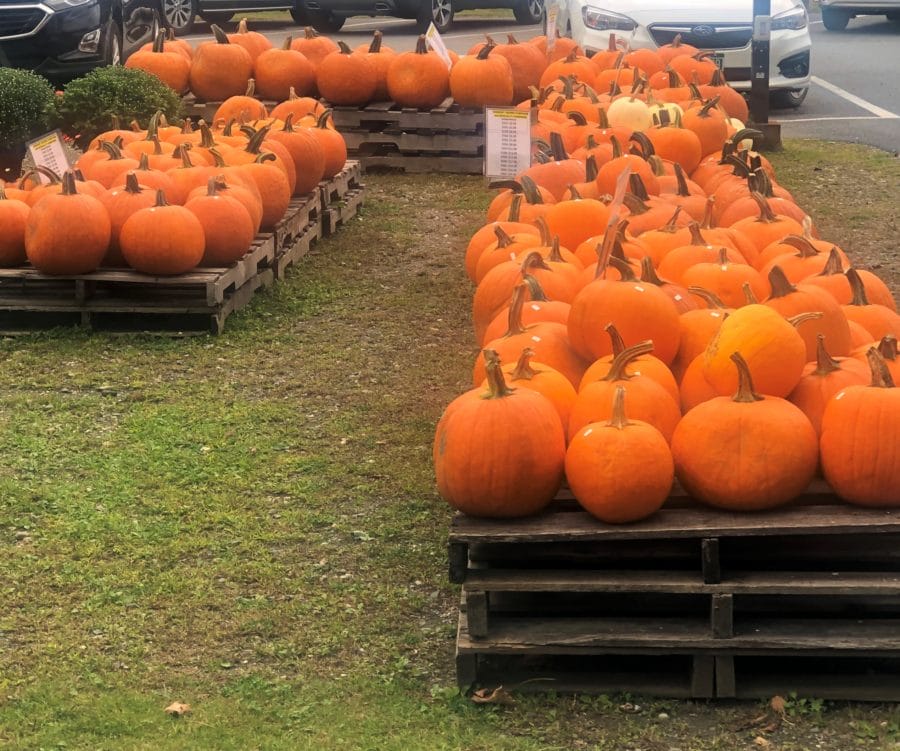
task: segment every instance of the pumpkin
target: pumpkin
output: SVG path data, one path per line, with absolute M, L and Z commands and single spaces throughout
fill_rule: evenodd
M 505 382 L 498 357 L 489 351 L 485 353 L 489 390 L 474 389 L 451 402 L 438 424 L 433 445 L 433 456 L 438 492 L 454 508 L 470 515 L 490 517 L 516 517 L 537 513 L 551 502 L 562 482 L 565 454 L 565 439 L 559 416 L 553 404 L 544 396 L 530 389 L 510 389 Z
M 248 27 L 247 18 L 242 18 L 239 23 L 235 33 L 227 35 L 228 40 L 231 44 L 243 47 L 248 53 L 255 64 L 260 56 L 272 48 L 272 44 L 266 36 L 258 32 L 250 31 Z
M 539 322 L 554 322 L 566 325 L 571 305 L 558 300 L 551 300 L 547 298 L 538 280 L 530 274 L 524 274 L 521 279 L 527 288 L 527 299 L 523 303 L 521 318 L 522 325 L 526 327 Z M 486 329 L 479 344 L 502 337 L 509 329 L 510 306 L 506 306 L 499 311 Z
M 347 160 L 347 148 L 346 143 L 342 135 L 327 124 L 331 115 L 331 110 L 327 110 L 318 116 L 316 127 L 310 129 L 310 133 L 316 138 L 324 153 L 325 163 L 323 179 L 327 180 L 333 177 L 343 170 Z
M 818 286 L 829 292 L 840 304 L 845 305 L 850 303 L 853 297 L 853 292 L 849 280 L 845 274 L 845 268 L 838 249 L 834 248 L 829 254 L 828 259 L 821 273 L 807 277 L 803 280 L 805 284 Z M 887 307 L 896 312 L 897 308 L 896 303 L 890 290 L 884 282 L 878 276 L 871 272 L 863 269 L 856 269 L 857 275 L 862 283 L 869 301 Z
M 854 358 L 833 358 L 825 346 L 825 335 L 818 334 L 816 360 L 806 365 L 800 380 L 788 397 L 789 401 L 799 407 L 809 419 L 818 436 L 821 432 L 821 422 L 825 407 L 829 400 L 845 387 L 853 385 L 864 385 L 869 381 L 870 371 L 864 363 Z
M 450 95 L 449 80 L 449 71 L 446 64 L 433 52 L 429 52 L 424 35 L 420 35 L 417 41 L 415 51 L 398 54 L 391 62 L 387 69 L 386 82 L 389 97 L 402 107 L 425 109 L 437 107 Z
M 550 206 L 544 217 L 550 233 L 559 238 L 559 242 L 563 247 L 573 250 L 584 241 L 596 233 L 597 227 L 605 227 L 609 220 L 609 208 L 603 203 L 597 199 L 578 199 L 562 200 Z
M 24 239 L 26 255 L 29 261 L 37 270 L 50 275 L 71 275 L 91 272 L 99 266 L 109 245 L 111 229 L 110 220 L 106 210 L 98 199 L 77 192 L 73 173 L 69 171 L 62 176 L 62 188 L 60 194 L 47 194 L 31 207 L 26 223 Z
M 87 168 L 83 170 L 86 177 L 90 180 L 95 180 L 107 188 L 119 183 L 127 171 L 137 169 L 141 166 L 136 159 L 124 156 L 118 146 L 112 143 L 102 142 L 101 147 L 107 154 L 105 159 L 95 161 Z
M 488 43 L 475 55 L 462 56 L 459 61 L 450 71 L 449 83 L 451 96 L 463 107 L 480 107 L 492 105 L 510 105 L 513 101 L 513 73 L 509 61 L 501 55 L 492 55 L 495 45 Z
M 316 70 L 316 81 L 319 92 L 329 103 L 337 105 L 363 105 L 371 101 L 378 86 L 378 70 L 374 62 L 366 55 L 355 55 L 342 40 L 338 51 L 332 53 L 323 59 Z
M 126 262 L 121 253 L 119 242 L 119 235 L 126 220 L 137 211 L 155 205 L 157 189 L 150 189 L 146 186 L 140 184 L 136 172 L 127 173 L 123 185 L 110 190 L 101 200 L 110 218 L 111 228 L 109 247 L 102 261 L 104 266 L 124 266 Z
M 682 125 L 696 134 L 700 141 L 702 155 L 706 155 L 720 152 L 729 135 L 726 117 L 721 111 L 717 109 L 718 97 L 714 97 L 699 108 L 687 110 L 682 119 Z
M 122 189 L 130 175 L 134 175 L 138 183 L 146 189 L 150 189 L 155 193 L 155 189 L 162 189 L 166 196 L 167 202 L 175 204 L 182 204 L 186 197 L 172 178 L 166 171 L 159 169 L 152 169 L 149 165 L 149 158 L 148 154 L 142 154 L 139 160 L 139 165 L 137 169 L 129 171 L 112 186 L 110 190 Z
M 385 101 L 389 99 L 387 84 L 387 72 L 391 63 L 396 56 L 396 52 L 382 43 L 382 31 L 374 30 L 372 42 L 368 45 L 361 45 L 353 51 L 357 54 L 363 54 L 374 64 L 376 71 L 377 86 L 372 96 L 372 101 Z
M 205 243 L 203 256 L 199 265 L 216 267 L 229 266 L 247 253 L 255 233 L 254 223 L 250 214 L 242 203 L 237 199 L 219 191 L 216 178 L 210 178 L 206 195 L 196 196 L 185 203 L 185 207 L 198 218 L 203 229 Z
M 608 418 L 611 414 L 616 385 L 624 386 L 628 394 L 632 414 L 638 419 L 644 420 L 658 429 L 669 441 L 682 414 L 675 398 L 668 390 L 650 375 L 635 369 L 629 371 L 628 366 L 634 360 L 653 351 L 653 343 L 645 341 L 622 350 L 613 360 L 606 375 L 585 385 L 579 392 L 571 410 L 568 429 L 570 439 L 587 424 Z
M 334 52 L 339 51 L 339 47 L 337 43 L 325 36 L 321 36 L 311 27 L 307 26 L 304 30 L 304 36 L 294 39 L 292 43 L 292 49 L 302 53 L 312 63 L 313 67 L 317 69 L 326 56 Z
M 576 392 L 571 382 L 559 371 L 543 363 L 534 361 L 535 351 L 529 347 L 524 347 L 518 361 L 501 366 L 511 388 L 529 388 L 545 396 L 555 407 L 559 415 L 563 428 L 567 426 L 572 405 L 576 398 Z M 480 386 L 487 388 L 489 384 L 485 380 Z
M 533 250 L 540 250 L 544 241 L 543 235 L 537 236 L 532 233 L 527 232 L 519 234 L 509 235 L 499 226 L 495 231 L 498 240 L 484 249 L 480 256 L 476 267 L 475 280 L 476 285 L 480 283 L 486 274 L 494 267 L 508 261 L 516 261 L 521 254 Z
M 183 206 L 167 205 L 163 191 L 157 191 L 155 205 L 139 210 L 126 220 L 119 235 L 119 243 L 122 254 L 129 266 L 140 272 L 156 275 L 174 275 L 184 273 L 196 267 L 203 257 L 205 243 L 202 225 L 195 215 Z
M 292 88 L 296 97 L 297 90 L 305 96 L 314 92 L 316 84 L 316 72 L 311 62 L 301 53 L 291 48 L 292 36 L 287 36 L 282 47 L 270 49 L 261 53 L 255 62 L 254 71 L 257 91 L 261 97 L 281 102 L 290 98 Z M 273 117 L 278 117 L 281 113 L 275 110 L 271 113 Z
M 270 131 L 265 140 L 266 145 L 271 141 L 276 141 L 282 144 L 291 158 L 295 168 L 296 180 L 293 192 L 295 196 L 305 195 L 313 191 L 322 180 L 325 172 L 325 154 L 320 141 L 306 128 L 294 128 L 292 123 L 293 114 L 289 113 L 282 129 Z
M 685 414 L 675 430 L 671 445 L 677 478 L 692 496 L 710 505 L 734 511 L 755 511 L 784 505 L 804 491 L 815 474 L 818 458 L 817 436 L 808 419 L 799 408 L 784 399 L 755 393 L 750 369 L 739 353 L 733 352 L 729 358 L 736 367 L 738 386 L 733 396 L 721 396 L 699 404 Z
M 251 218 L 254 235 L 259 231 L 263 215 L 261 198 L 252 179 L 242 180 L 234 172 L 227 177 L 231 182 L 226 181 L 224 174 L 213 178 L 216 182 L 217 194 L 227 196 L 236 200 L 243 206 Z M 207 185 L 194 188 L 187 197 L 186 202 L 196 197 L 208 195 L 208 182 Z
M 570 158 L 566 151 L 561 137 L 558 132 L 552 132 L 550 136 L 550 152 L 545 161 L 539 160 L 520 174 L 517 178 L 521 181 L 523 177 L 530 177 L 535 184 L 550 191 L 555 201 L 559 201 L 570 186 L 584 181 L 586 173 L 585 164 L 579 160 Z
M 868 351 L 868 360 L 871 371 L 871 383 L 867 385 L 846 387 L 827 403 L 823 416 L 820 443 L 822 469 L 826 479 L 837 494 L 853 504 L 876 507 L 900 507 L 900 484 L 897 480 L 900 475 L 900 392 L 877 349 L 873 347 Z
M 896 337 L 900 336 L 900 314 L 886 306 L 869 302 L 865 286 L 860 275 L 855 268 L 850 268 L 846 273 L 852 292 L 852 298 L 849 304 L 841 306 L 844 313 L 848 319 L 861 325 L 876 341 L 886 336 L 891 335 Z
M 291 199 L 291 189 L 287 178 L 282 170 L 270 163 L 274 159 L 274 155 L 262 153 L 256 157 L 255 161 L 233 168 L 241 177 L 248 178 L 254 183 L 260 195 L 263 211 L 261 222 L 261 227 L 265 229 L 271 229 L 283 218 Z
M 686 414 L 697 405 L 720 396 L 719 392 L 707 381 L 704 372 L 705 359 L 702 352 L 688 363 L 681 374 L 679 387 L 680 393 L 680 404 L 682 413 Z
M 256 96 L 256 83 L 254 78 L 248 78 L 243 94 L 230 96 L 217 108 L 213 119 L 214 123 L 235 121 L 242 123 L 266 118 L 268 114 L 265 106 Z
M 760 393 L 785 398 L 798 383 L 807 360 L 806 346 L 796 327 L 770 307 L 759 304 L 750 304 L 735 310 L 725 319 L 704 353 L 704 374 L 709 383 L 722 395 L 733 393 L 738 385 L 738 373 L 732 362 L 731 354 L 740 350 Z
M 756 296 L 760 298 L 765 296 L 768 286 L 762 275 L 750 265 L 743 263 L 734 263 L 728 260 L 728 250 L 720 246 L 718 259 L 714 262 L 701 262 L 693 265 L 684 271 L 680 280 L 683 285 L 701 287 L 710 291 L 723 301 L 727 307 L 740 307 L 745 301 L 743 288 L 745 284 L 749 285 Z
M 771 243 L 778 241 L 789 235 L 802 233 L 802 224 L 795 219 L 784 215 L 776 215 L 772 210 L 766 198 L 758 193 L 751 193 L 759 208 L 759 215 L 755 217 L 746 217 L 735 222 L 730 228 L 743 233 L 750 240 L 759 255 Z M 756 257 L 746 259 L 750 263 L 755 265 Z
M 231 44 L 221 28 L 214 24 L 210 27 L 216 41 L 203 43 L 197 48 L 191 65 L 190 76 L 190 89 L 200 101 L 224 101 L 229 97 L 242 94 L 246 90 L 248 80 L 252 77 L 253 61 L 251 55 L 241 45 Z
M 0 226 L 4 227 L 0 235 L 0 267 L 9 267 L 21 265 L 26 262 L 25 239 L 25 231 L 30 208 L 24 201 L 8 198 L 4 186 L 0 184 Z
M 627 419 L 624 406 L 626 391 L 624 387 L 616 386 L 611 415 L 608 421 L 591 423 L 574 435 L 566 451 L 565 464 L 566 479 L 578 503 L 592 515 L 606 523 L 629 523 L 648 517 L 662 507 L 671 489 L 674 477 L 674 463 L 668 443 L 656 428 L 646 422 Z
M 506 58 L 510 65 L 513 77 L 513 90 L 512 101 L 517 102 L 530 98 L 530 89 L 540 78 L 548 63 L 545 56 L 534 45 L 526 44 L 520 44 L 512 34 L 508 34 L 508 44 L 497 46 L 493 54 Z
M 288 115 L 292 113 L 295 124 L 299 122 L 303 117 L 310 116 L 317 119 L 327 108 L 316 99 L 306 95 L 298 96 L 295 86 L 290 86 L 288 98 L 275 106 L 270 113 L 270 117 L 286 122 Z
M 176 92 L 182 94 L 188 90 L 191 65 L 190 59 L 181 51 L 176 51 L 171 48 L 167 51 L 165 47 L 165 31 L 160 29 L 149 51 L 137 51 L 125 60 L 125 67 L 139 69 L 156 77 Z
M 681 285 L 685 273 L 694 266 L 701 263 L 715 263 L 721 259 L 724 249 L 726 261 L 736 264 L 745 264 L 746 260 L 742 254 L 730 245 L 712 243 L 708 241 L 706 234 L 702 232 L 698 224 L 694 222 L 689 225 L 691 239 L 689 244 L 680 245 L 666 252 L 658 266 L 658 272 L 661 276 Z

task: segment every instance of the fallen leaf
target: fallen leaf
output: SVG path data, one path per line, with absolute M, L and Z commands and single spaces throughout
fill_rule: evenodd
M 191 709 L 190 705 L 182 702 L 172 702 L 164 711 L 171 716 L 180 717 L 186 714 L 190 713 Z
M 770 748 L 773 744 L 765 738 L 761 736 L 757 736 L 754 740 L 754 745 L 760 748 Z
M 472 693 L 471 700 L 477 704 L 513 704 L 515 699 L 505 690 L 503 686 L 499 686 L 492 690 L 486 689 L 480 689 Z
M 784 698 L 776 694 L 770 701 L 770 708 L 778 714 L 784 716 L 786 709 L 786 703 Z

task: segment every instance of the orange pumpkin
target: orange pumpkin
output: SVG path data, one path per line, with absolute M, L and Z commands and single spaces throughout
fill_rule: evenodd
M 136 173 L 132 171 L 126 174 L 125 180 L 122 186 L 111 189 L 101 200 L 108 213 L 111 224 L 111 232 L 109 246 L 102 262 L 104 266 L 125 266 L 125 260 L 121 253 L 119 242 L 119 235 L 126 220 L 137 211 L 155 205 L 156 197 L 156 189 L 151 190 L 139 183 Z
M 137 271 L 155 275 L 174 275 L 184 273 L 196 267 L 203 257 L 205 241 L 202 225 L 195 215 L 183 206 L 169 206 L 162 191 L 157 191 L 155 205 L 149 208 L 140 209 L 125 221 L 119 236 L 120 249 L 127 263 Z
M 496 46 L 492 44 L 486 44 L 477 55 L 468 55 L 461 57 L 458 63 L 451 68 L 449 82 L 451 96 L 463 107 L 480 107 L 492 105 L 508 105 L 513 103 L 513 73 L 509 61 L 501 55 L 491 55 Z
M 253 61 L 251 55 L 242 46 L 230 43 L 226 34 L 215 23 L 211 27 L 215 41 L 203 43 L 196 50 L 190 70 L 190 89 L 200 101 L 225 101 L 228 97 L 242 94 L 246 89 L 248 79 L 252 77 Z
M 401 106 L 422 109 L 437 107 L 450 95 L 448 66 L 433 52 L 429 52 L 424 35 L 420 35 L 417 41 L 415 51 L 398 54 L 391 62 L 387 70 L 386 83 L 389 97 Z
M 337 105 L 363 105 L 371 101 L 378 87 L 378 70 L 374 62 L 366 55 L 354 55 L 345 42 L 339 41 L 339 50 L 325 57 L 316 69 L 316 81 L 319 92 L 329 103 Z
M 248 252 L 255 233 L 255 229 L 252 217 L 239 200 L 219 191 L 216 178 L 210 178 L 206 195 L 196 196 L 185 203 L 185 208 L 191 212 L 198 218 L 203 229 L 205 243 L 203 256 L 199 265 L 217 267 L 230 265 L 241 258 Z
M 124 67 L 140 69 L 156 77 L 179 94 L 183 94 L 188 90 L 191 64 L 190 59 L 181 51 L 165 50 L 165 31 L 161 29 L 153 43 L 150 51 L 138 51 L 128 57 Z
M 293 89 L 295 97 L 298 91 L 305 96 L 314 92 L 316 85 L 316 75 L 315 68 L 303 54 L 291 48 L 292 36 L 287 36 L 282 47 L 270 49 L 261 53 L 255 62 L 254 71 L 257 89 L 260 97 L 276 100 L 280 102 L 289 98 Z M 277 118 L 281 113 L 275 108 L 271 114 Z
M 0 224 L 3 228 L 0 238 L 0 267 L 9 267 L 21 265 L 26 262 L 25 239 L 25 231 L 30 208 L 25 202 L 19 200 L 7 198 L 5 187 L 0 184 Z
M 243 47 L 248 53 L 255 64 L 259 57 L 265 52 L 272 48 L 272 44 L 266 36 L 258 32 L 250 31 L 248 27 L 247 18 L 242 18 L 239 23 L 235 33 L 227 35 L 228 39 L 231 44 Z

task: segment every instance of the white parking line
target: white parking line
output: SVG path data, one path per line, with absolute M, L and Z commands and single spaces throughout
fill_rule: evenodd
M 784 125 L 792 123 L 822 122 L 829 121 L 867 121 L 883 119 L 877 116 L 871 115 L 866 116 L 829 116 L 806 118 L 787 118 L 779 119 L 779 122 Z
M 811 76 L 811 81 L 816 84 L 851 103 L 858 107 L 867 111 L 879 118 L 888 119 L 898 119 L 900 116 L 896 114 L 871 103 L 837 86 L 815 76 Z

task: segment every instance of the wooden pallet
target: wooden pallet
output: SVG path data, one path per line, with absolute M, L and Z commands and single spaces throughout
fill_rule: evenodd
M 523 520 L 481 520 L 459 515 L 453 521 L 449 544 L 451 580 L 463 584 L 457 644 L 457 669 L 460 685 L 515 682 L 550 677 L 527 684 L 534 689 L 605 691 L 626 674 L 618 689 L 667 696 L 758 697 L 793 690 L 826 698 L 900 700 L 900 513 L 851 507 L 837 500 L 823 482 L 817 482 L 793 507 L 765 513 L 737 514 L 700 507 L 678 492 L 669 505 L 651 518 L 632 525 L 603 525 L 563 498 L 544 514 Z M 661 655 L 677 668 L 672 679 L 658 684 L 654 665 Z M 875 683 L 864 680 L 874 670 L 880 679 Z
M 294 236 L 292 244 L 288 247 L 281 250 L 276 256 L 273 268 L 276 280 L 281 280 L 285 278 L 287 271 L 308 254 L 317 240 L 322 237 L 324 216 L 320 216 L 318 219 L 310 221 L 303 229 Z
M 312 224 L 321 225 L 322 206 L 321 201 L 321 185 L 307 195 L 293 198 L 290 203 L 283 219 L 273 229 L 276 256 L 281 255 L 293 248 L 299 238 L 307 233 L 308 227 Z
M 483 158 L 479 157 L 448 155 L 436 156 L 432 154 L 407 154 L 393 153 L 391 154 L 357 154 L 356 156 L 366 171 L 382 170 L 401 171 L 413 174 L 432 173 L 483 174 Z
M 399 131 L 455 132 L 460 133 L 483 134 L 484 124 L 484 115 L 482 110 L 461 108 L 453 99 L 448 97 L 438 106 L 429 110 L 423 110 L 401 107 L 392 101 L 375 103 L 362 107 L 335 106 L 332 113 L 335 126 L 340 132 L 361 131 L 379 132 L 389 128 Z
M 348 160 L 343 170 L 329 180 L 320 183 L 320 200 L 322 208 L 322 235 L 327 237 L 335 233 L 340 226 L 358 213 L 364 198 L 364 185 L 362 181 L 362 170 L 360 162 L 356 160 Z
M 0 332 L 9 335 L 60 326 L 80 325 L 99 330 L 118 332 L 147 331 L 182 334 L 220 333 L 228 316 L 248 303 L 256 291 L 270 285 L 274 278 L 271 267 L 275 259 L 274 235 L 259 235 L 248 253 L 239 261 L 227 268 L 204 268 L 176 276 L 158 277 L 126 269 L 103 269 L 87 274 L 67 276 L 47 276 L 28 266 L 0 270 Z

